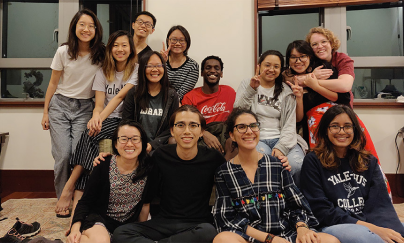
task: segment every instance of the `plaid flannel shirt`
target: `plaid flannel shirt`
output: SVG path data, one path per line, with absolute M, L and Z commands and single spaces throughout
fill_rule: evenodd
M 295 226 L 297 222 L 304 222 L 310 227 L 317 226 L 318 222 L 312 212 L 307 201 L 294 183 L 289 171 L 285 170 L 279 160 L 269 155 L 264 155 L 258 162 L 258 168 L 255 175 L 255 181 L 253 185 L 246 175 L 241 165 L 234 164 L 229 161 L 218 168 L 215 178 L 217 199 L 215 205 L 212 210 L 218 232 L 227 231 L 235 232 L 250 242 L 260 242 L 246 234 L 247 226 L 285 238 L 293 243 L 297 235 Z

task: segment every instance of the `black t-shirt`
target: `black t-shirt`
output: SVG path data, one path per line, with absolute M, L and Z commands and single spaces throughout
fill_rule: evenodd
M 198 153 L 192 160 L 183 160 L 177 155 L 176 148 L 177 145 L 166 145 L 158 148 L 153 154 L 152 158 L 154 165 L 153 171 L 148 179 L 151 184 L 151 188 L 146 198 L 146 203 L 151 201 L 155 195 L 160 195 L 160 209 L 159 216 L 171 219 L 180 219 L 185 221 L 198 222 L 212 222 L 212 216 L 210 212 L 209 201 L 213 185 L 215 172 L 218 167 L 225 162 L 224 157 L 216 150 L 202 146 L 198 146 Z
M 153 97 L 149 93 L 149 104 L 147 108 L 148 109 L 142 110 L 140 111 L 139 120 L 140 123 L 145 130 L 149 142 L 155 139 L 156 133 L 158 129 L 159 124 L 160 125 L 164 107 L 163 102 L 163 92 L 161 92 L 157 95 Z
M 138 62 L 144 54 L 149 51 L 152 51 L 152 49 L 147 45 L 144 49 L 137 54 L 138 56 Z

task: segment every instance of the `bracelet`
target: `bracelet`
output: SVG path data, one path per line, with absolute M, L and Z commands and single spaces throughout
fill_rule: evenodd
M 271 243 L 273 240 L 275 236 L 275 235 L 269 233 L 266 238 L 264 242 L 265 243 Z
M 306 224 L 302 223 L 304 224 L 296 225 L 296 231 L 299 227 L 303 227 L 309 229 L 309 228 Z

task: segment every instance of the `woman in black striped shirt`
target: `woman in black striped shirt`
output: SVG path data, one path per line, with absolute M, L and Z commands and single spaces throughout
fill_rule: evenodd
M 166 61 L 167 68 L 169 81 L 178 94 L 180 101 L 182 100 L 183 96 L 194 88 L 197 81 L 199 77 L 199 66 L 197 62 L 191 58 L 187 56 L 188 50 L 191 44 L 191 40 L 190 36 L 188 32 L 184 27 L 180 25 L 176 25 L 171 28 L 168 32 L 166 42 L 168 48 L 166 51 L 163 42 L 163 49 L 160 53 L 162 54 Z

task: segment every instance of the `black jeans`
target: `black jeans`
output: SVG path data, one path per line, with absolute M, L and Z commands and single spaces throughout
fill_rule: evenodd
M 167 219 L 159 217 L 156 217 L 148 221 L 137 223 L 132 223 L 121 226 L 116 229 L 113 234 L 112 241 L 114 243 L 153 243 L 157 241 L 161 243 L 166 242 L 186 242 L 188 243 L 193 242 L 210 243 L 217 234 L 215 227 L 209 223 L 187 222 L 177 219 Z

